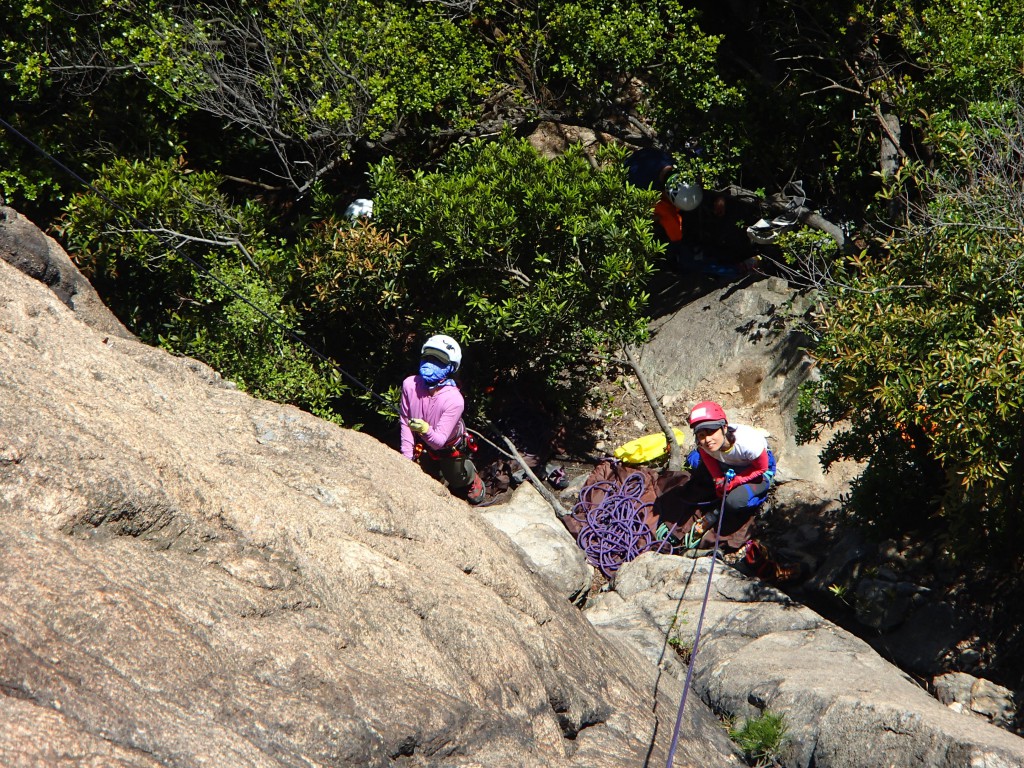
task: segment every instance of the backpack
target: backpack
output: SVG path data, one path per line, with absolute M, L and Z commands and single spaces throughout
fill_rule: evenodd
M 642 148 L 633 152 L 625 161 L 627 172 L 627 180 L 635 186 L 647 189 L 662 189 L 663 181 L 659 178 L 663 169 L 670 166 L 674 167 L 676 163 L 672 155 L 663 150 L 654 148 Z

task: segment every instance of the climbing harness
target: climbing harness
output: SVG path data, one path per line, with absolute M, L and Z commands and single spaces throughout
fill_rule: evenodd
M 598 481 L 580 490 L 580 500 L 573 508 L 570 514 L 575 520 L 583 524 L 577 537 L 578 544 L 586 555 L 588 562 L 610 578 L 625 563 L 648 551 L 671 553 L 673 548 L 668 536 L 660 541 L 651 531 L 645 520 L 645 513 L 654 503 L 641 500 L 647 486 L 643 473 L 633 472 L 620 483 L 608 480 Z M 599 492 L 605 494 L 598 502 L 592 501 Z
M 464 456 L 469 457 L 478 451 L 478 445 L 472 433 L 467 430 L 450 446 L 444 447 L 438 450 L 427 448 L 424 443 L 417 440 L 414 446 L 414 459 L 419 460 L 422 454 L 426 453 L 428 457 L 436 461 L 447 459 L 456 459 Z
M 709 598 L 715 565 L 718 558 L 718 554 L 722 525 L 724 519 L 725 497 L 723 496 L 721 507 L 719 511 L 718 524 L 715 537 L 714 547 L 711 558 L 706 586 L 691 652 L 682 694 L 674 727 L 666 764 L 666 768 L 672 768 L 674 757 L 677 747 L 680 728 L 685 704 L 691 683 L 699 646 L 705 614 Z M 734 470 L 726 470 L 726 479 L 731 480 L 735 475 Z

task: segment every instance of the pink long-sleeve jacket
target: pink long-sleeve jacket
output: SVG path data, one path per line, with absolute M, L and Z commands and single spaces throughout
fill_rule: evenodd
M 422 419 L 430 425 L 430 429 L 419 437 L 430 450 L 437 450 L 455 443 L 463 435 L 464 427 L 461 421 L 464 409 L 464 397 L 457 386 L 443 386 L 430 389 L 417 374 L 403 380 L 400 405 L 401 451 L 406 458 L 413 459 L 415 438 L 409 426 L 409 419 Z

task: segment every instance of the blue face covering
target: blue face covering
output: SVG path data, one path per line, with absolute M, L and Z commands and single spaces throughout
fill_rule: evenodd
M 419 375 L 427 385 L 432 387 L 437 386 L 446 380 L 450 376 L 453 371 L 454 366 L 450 364 L 442 366 L 430 360 L 421 360 L 419 371 Z

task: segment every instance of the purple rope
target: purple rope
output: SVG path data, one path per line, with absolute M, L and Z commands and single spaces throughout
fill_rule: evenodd
M 687 673 L 674 727 L 671 743 L 665 768 L 672 768 L 674 757 L 677 748 L 681 723 L 686 700 L 690 688 L 701 636 L 703 623 L 710 593 L 715 564 L 718 558 L 719 545 L 724 514 L 725 503 L 727 494 L 723 493 L 722 505 L 719 511 L 719 516 L 706 586 L 694 640 L 687 669 Z M 735 475 L 734 470 L 727 470 L 726 477 L 731 480 Z
M 658 541 L 645 522 L 646 511 L 653 506 L 653 502 L 643 502 L 642 497 L 646 489 L 646 479 L 642 473 L 634 472 L 625 478 L 621 484 L 608 480 L 598 481 L 580 490 L 580 500 L 570 513 L 582 526 L 576 540 L 590 563 L 609 578 L 624 564 L 650 550 L 671 554 L 672 546 L 668 541 Z M 599 491 L 605 494 L 599 502 L 593 502 L 594 494 Z

